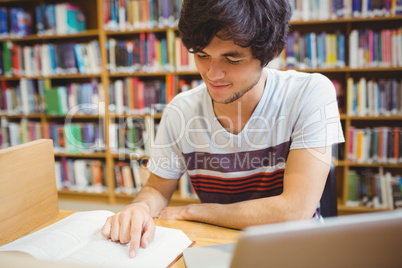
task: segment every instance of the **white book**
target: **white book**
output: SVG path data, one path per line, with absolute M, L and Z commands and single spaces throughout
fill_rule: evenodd
M 361 10 L 360 17 L 363 18 L 367 18 L 368 16 L 368 0 L 361 0 Z
M 51 68 L 49 46 L 48 44 L 44 44 L 42 45 L 41 46 L 40 54 L 41 56 L 41 75 L 46 76 L 50 76 L 51 74 Z
M 62 179 L 60 178 L 62 178 L 61 173 L 61 163 L 58 161 L 56 161 L 55 164 L 55 169 L 56 185 L 57 189 L 59 190 L 63 189 Z
M 63 4 L 57 4 L 55 7 L 56 27 L 56 34 L 61 35 L 65 35 L 67 32 L 67 4 L 65 3 L 61 3 Z
M 317 37 L 316 33 L 312 32 L 311 34 L 310 32 L 311 40 L 311 68 L 314 69 L 318 67 L 317 50 Z
M 21 107 L 23 114 L 28 115 L 30 112 L 31 111 L 29 101 L 29 95 L 28 80 L 24 78 L 23 77 L 20 81 L 21 99 Z
M 31 47 L 27 46 L 24 46 L 23 50 L 24 66 L 24 72 L 26 76 L 32 76 L 33 74 L 33 72 L 31 62 Z
M 329 0 L 320 0 L 319 5 L 320 3 L 319 10 L 319 19 L 322 20 L 328 20 L 330 17 L 330 13 Z
M 350 32 L 349 43 L 350 41 L 349 48 L 349 62 L 350 68 L 357 68 L 359 60 L 358 59 L 358 43 L 359 34 L 357 30 L 352 30 L 351 34 Z
M 117 71 L 116 64 L 116 54 L 115 56 L 116 40 L 114 39 L 109 39 L 109 70 L 111 73 L 115 73 Z
M 108 130 L 109 136 L 109 147 L 113 154 L 117 152 L 118 145 L 117 147 L 117 140 L 118 124 L 114 123 L 110 123 L 109 126 L 109 132 Z
M 122 244 L 113 242 L 103 237 L 100 232 L 107 218 L 113 215 L 112 211 L 99 210 L 95 211 L 77 212 L 66 218 L 34 233 L 16 240 L 10 243 L 0 247 L 0 251 L 15 251 L 24 252 L 40 260 L 54 261 L 59 262 L 84 265 L 91 265 L 97 267 L 117 267 L 121 268 L 130 267 L 167 267 L 181 255 L 184 249 L 190 247 L 193 243 L 183 231 L 175 229 L 162 227 L 157 226 L 153 240 L 145 249 L 140 247 L 135 258 L 128 258 L 129 244 Z
M 75 185 L 71 184 L 72 189 L 79 191 L 83 191 L 88 187 L 89 183 L 89 181 L 87 177 L 86 178 L 86 174 L 85 170 L 87 165 L 87 161 L 85 160 L 75 160 L 73 164 L 74 175 L 75 179 Z
M 310 0 L 303 0 L 302 5 L 302 15 L 301 13 L 302 19 L 303 21 L 307 21 L 311 19 L 310 17 L 311 9 L 310 4 Z
M 115 96 L 116 114 L 122 115 L 123 113 L 124 115 L 124 110 L 123 91 L 123 81 L 121 80 L 116 80 L 114 83 Z

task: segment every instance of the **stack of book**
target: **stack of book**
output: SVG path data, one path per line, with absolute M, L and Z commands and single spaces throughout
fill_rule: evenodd
M 69 153 L 73 154 L 92 153 L 106 150 L 105 149 L 105 145 L 103 125 L 101 121 L 100 123 L 68 123 L 64 124 L 46 123 L 43 126 L 43 138 L 53 139 L 53 142 L 55 153 Z
M 81 114 L 85 114 L 94 115 L 99 114 L 99 102 L 104 100 L 104 96 L 102 84 L 99 84 L 97 80 L 93 79 L 91 83 L 85 83 L 81 84 L 77 83 L 73 83 L 63 86 L 55 87 L 44 90 L 45 96 L 46 114 L 59 116 L 60 115 L 69 115 L 71 116 Z
M 402 1 L 396 0 L 322 0 L 318 1 L 312 0 L 292 0 L 290 1 L 293 11 L 292 20 L 302 20 L 306 21 L 311 20 L 324 20 L 340 18 L 363 18 L 379 16 L 393 16 L 402 14 Z
M 0 113 L 3 114 L 13 115 L 16 114 L 24 114 L 26 115 L 34 113 L 39 113 L 44 111 L 43 101 L 44 95 L 36 85 L 36 84 L 33 80 L 25 79 L 21 79 L 17 84 L 13 83 L 9 83 L 4 80 L 1 81 L 0 86 L 1 91 L 0 98 Z
M 322 32 L 321 34 L 313 33 L 302 34 L 298 31 L 293 32 L 288 34 L 287 39 L 287 44 L 281 55 L 269 64 L 269 66 L 277 68 L 296 68 L 300 69 L 331 68 L 341 68 L 345 67 L 345 35 L 339 32 L 333 33 Z
M 354 207 L 361 206 L 370 207 L 380 209 L 391 209 L 402 208 L 402 177 L 399 175 L 393 175 L 389 172 L 384 172 L 380 167 L 379 173 L 374 172 L 370 169 L 366 169 L 362 171 L 354 170 L 349 170 L 347 180 L 347 200 L 345 205 Z
M 122 120 L 124 121 L 113 122 L 109 124 L 109 147 L 111 152 L 115 154 L 133 155 L 140 156 L 149 155 L 150 151 L 149 145 L 151 137 L 150 132 L 156 133 L 157 123 L 149 126 L 143 118 L 130 118 L 132 117 Z
M 2 50 L 0 61 L 0 74 L 10 77 L 30 76 L 44 76 L 74 74 L 100 74 L 101 66 L 101 60 L 98 40 L 95 40 L 87 43 L 57 43 L 38 44 L 31 46 L 25 46 L 16 44 L 8 41 L 1 44 Z
M 381 127 L 360 129 L 352 126 L 347 130 L 348 140 L 347 157 L 348 161 L 355 163 L 374 163 L 393 164 L 402 163 L 402 128 Z
M 173 27 L 177 25 L 178 20 L 181 8 L 181 4 L 182 0 L 107 0 L 103 0 L 103 5 L 104 13 L 103 17 L 105 30 L 118 31 L 123 31 L 144 28 L 152 28 L 157 27 L 161 28 L 168 27 Z
M 62 35 L 71 34 L 84 31 L 86 30 L 86 19 L 83 10 L 79 7 L 70 3 L 61 3 L 57 4 L 46 4 L 38 6 L 35 8 L 37 35 Z
M 384 29 L 377 31 L 368 29 L 364 30 L 352 30 L 349 39 L 349 63 L 351 68 L 383 67 L 398 67 L 402 66 L 402 27 L 395 29 Z
M 152 72 L 185 71 L 192 71 L 196 69 L 193 57 L 182 44 L 180 37 L 176 37 L 173 32 L 168 32 L 167 38 L 163 36 L 159 37 L 155 33 L 149 32 L 151 33 L 141 33 L 132 40 L 117 40 L 112 38 L 107 41 L 106 45 L 108 53 L 108 58 L 107 69 L 112 73 Z
M 56 179 L 57 190 L 66 190 L 79 191 L 94 192 L 98 193 L 107 191 L 105 180 L 105 165 L 104 161 L 98 160 L 93 160 L 69 159 L 65 157 L 61 157 L 61 160 L 55 161 Z
M 40 122 L 36 121 L 29 120 L 25 118 L 21 118 L 19 122 L 10 121 L 6 118 L 2 117 L 0 120 L 0 148 L 5 148 L 18 145 L 20 144 L 39 139 L 44 138 L 42 126 Z
M 347 114 L 353 116 L 380 116 L 402 115 L 402 82 L 395 79 L 379 79 L 378 81 L 374 79 L 368 80 L 364 77 L 355 82 L 353 78 L 349 77 L 347 81 Z

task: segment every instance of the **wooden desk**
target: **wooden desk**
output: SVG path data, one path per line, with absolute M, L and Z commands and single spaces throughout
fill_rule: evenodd
M 179 229 L 183 231 L 191 240 L 196 242 L 194 246 L 202 246 L 220 244 L 231 243 L 236 241 L 241 231 L 221 227 L 202 223 L 186 221 L 173 220 L 169 220 L 155 219 L 156 225 L 164 227 Z M 67 211 L 61 210 L 56 218 L 39 227 L 36 231 L 52 224 L 74 213 L 74 211 Z M 177 268 L 181 268 L 185 267 L 184 261 L 182 257 L 171 267 Z

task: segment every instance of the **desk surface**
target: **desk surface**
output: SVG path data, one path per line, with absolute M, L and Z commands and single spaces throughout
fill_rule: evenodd
M 179 229 L 183 231 L 191 240 L 196 242 L 194 246 L 202 246 L 220 244 L 231 243 L 236 241 L 241 231 L 221 227 L 202 223 L 186 221 L 173 220 L 169 220 L 155 219 L 156 225 L 164 227 Z M 40 229 L 50 225 L 74 213 L 74 211 L 68 211 L 60 210 L 58 217 L 48 222 L 39 228 Z M 183 258 L 180 258 L 172 267 L 178 268 L 181 267 L 185 267 L 184 263 Z

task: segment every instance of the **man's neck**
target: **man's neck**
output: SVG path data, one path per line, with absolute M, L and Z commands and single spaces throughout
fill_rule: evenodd
M 237 100 L 233 102 L 228 104 L 224 104 L 213 102 L 213 107 L 215 115 L 222 126 L 224 128 L 229 132 L 236 135 L 241 132 L 249 120 L 262 97 L 267 79 L 267 75 L 265 71 L 263 71 L 259 81 L 252 89 Z

